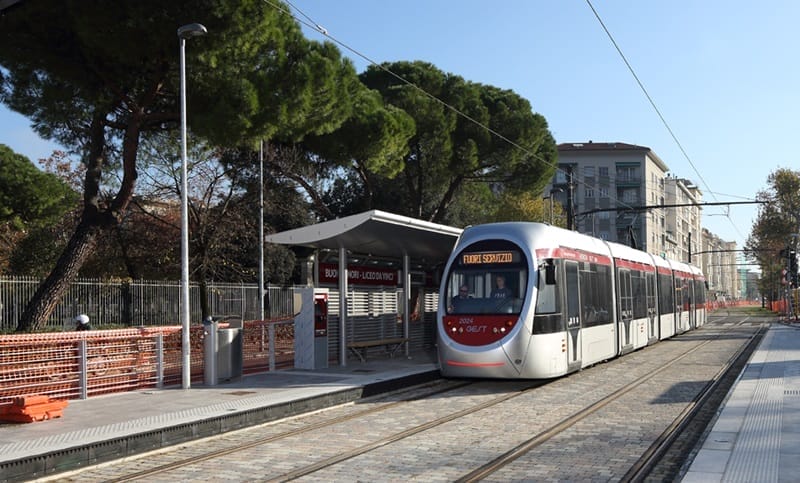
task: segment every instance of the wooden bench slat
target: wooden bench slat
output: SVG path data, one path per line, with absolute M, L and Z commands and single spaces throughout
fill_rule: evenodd
M 360 358 L 362 362 L 366 362 L 366 356 L 367 348 L 372 347 L 387 346 L 387 351 L 392 356 L 403 344 L 408 342 L 408 338 L 390 338 L 388 339 L 379 339 L 375 340 L 348 342 L 347 347 Z M 393 346 L 389 351 L 388 346 Z
M 407 342 L 408 339 L 404 338 L 393 338 L 389 339 L 385 339 L 364 341 L 359 341 L 351 342 L 347 344 L 348 347 L 357 348 L 369 347 L 385 345 L 394 344 L 398 344 L 402 343 Z

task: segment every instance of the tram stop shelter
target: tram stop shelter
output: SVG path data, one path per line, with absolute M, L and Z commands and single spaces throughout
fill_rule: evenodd
M 395 298 L 397 306 L 394 313 L 381 315 L 390 316 L 395 326 L 401 319 L 406 356 L 409 354 L 412 285 L 423 285 L 425 276 L 434 285 L 461 233 L 461 229 L 377 210 L 366 212 L 266 236 L 265 242 L 314 249 L 314 253 L 307 261 L 309 276 L 313 274 L 313 284 L 316 289 L 327 284 L 331 290 L 331 308 L 338 313 L 338 323 L 331 332 L 338 335 L 338 340 L 332 339 L 329 343 L 335 354 L 337 349 L 340 366 L 347 366 L 348 346 L 353 347 L 347 337 L 355 333 L 352 324 L 348 332 L 348 317 L 355 318 L 347 308 L 356 306 L 353 299 L 348 305 L 348 297 L 357 297 L 381 284 L 382 293 Z M 378 317 L 367 316 L 357 322 L 361 325 L 379 322 Z M 362 280 L 362 286 L 357 289 L 358 279 L 354 275 L 369 275 L 370 281 Z M 438 300 L 438 291 L 431 289 L 430 296 Z M 435 306 L 426 299 L 424 305 Z M 369 313 L 381 310 L 369 308 Z M 417 292 L 417 304 L 421 303 Z M 348 283 L 353 285 L 349 291 Z

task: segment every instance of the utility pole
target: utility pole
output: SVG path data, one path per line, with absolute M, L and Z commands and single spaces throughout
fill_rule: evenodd
M 574 191 L 573 172 L 574 166 L 570 164 L 567 168 L 567 230 L 575 230 L 574 221 Z

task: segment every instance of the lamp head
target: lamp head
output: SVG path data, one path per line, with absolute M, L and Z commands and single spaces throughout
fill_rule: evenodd
M 207 31 L 206 27 L 201 24 L 197 23 L 193 23 L 182 26 L 177 30 L 177 34 L 179 38 L 183 39 L 205 35 Z

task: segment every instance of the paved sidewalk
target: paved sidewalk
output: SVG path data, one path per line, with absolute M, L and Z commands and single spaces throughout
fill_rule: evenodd
M 21 481 L 69 470 L 261 423 L 356 400 L 360 398 L 439 378 L 438 364 L 433 353 L 420 353 L 388 359 L 349 362 L 347 367 L 335 367 L 315 371 L 285 370 L 244 376 L 240 380 L 208 387 L 200 385 L 186 390 L 179 388 L 156 389 L 115 394 L 80 400 L 70 400 L 61 418 L 26 424 L 0 423 L 0 481 Z
M 713 427 L 682 481 L 686 483 L 733 482 L 800 482 L 800 325 L 779 324 L 775 323 L 769 330 L 739 377 Z

